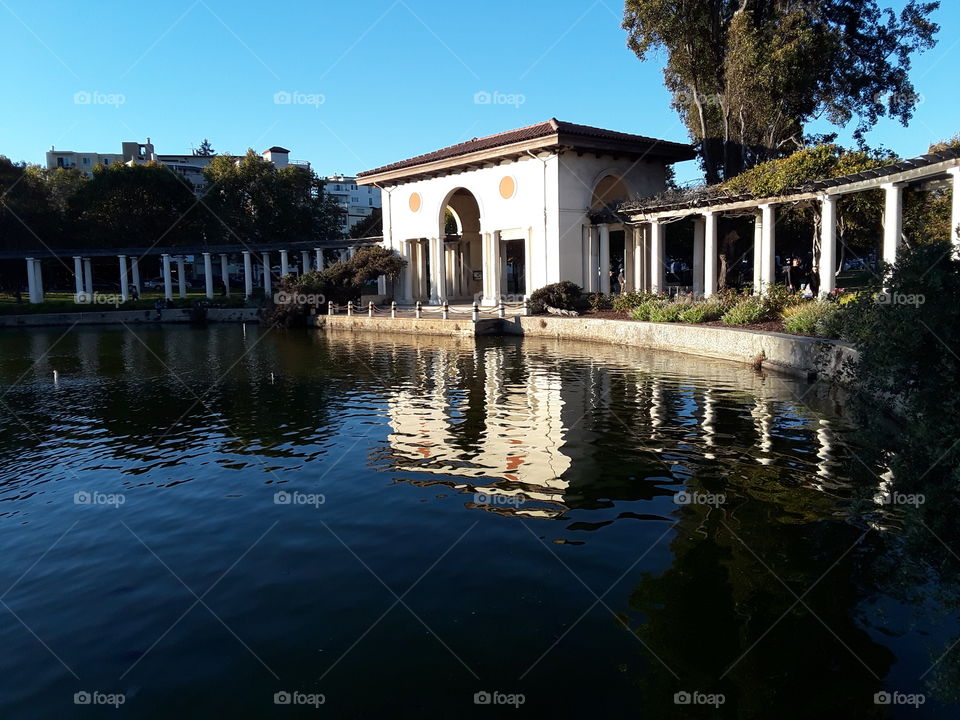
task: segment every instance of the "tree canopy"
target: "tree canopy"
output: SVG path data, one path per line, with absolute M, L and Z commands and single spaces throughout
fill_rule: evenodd
M 939 27 L 929 16 L 941 3 L 908 0 L 899 14 L 871 0 L 626 0 L 623 24 L 628 33 L 628 45 L 642 61 L 656 51 L 666 52 L 665 84 L 673 95 L 673 104 L 699 148 L 708 184 L 730 178 L 762 161 L 788 154 L 804 144 L 804 130 L 809 121 L 822 117 L 841 127 L 856 118 L 855 137 L 859 140 L 881 117 L 888 116 L 907 124 L 919 99 L 909 75 L 913 53 L 933 48 Z

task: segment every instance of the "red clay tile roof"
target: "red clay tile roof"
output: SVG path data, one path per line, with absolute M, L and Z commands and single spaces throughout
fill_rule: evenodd
M 358 178 L 418 166 L 437 161 L 455 158 L 473 153 L 546 137 L 557 134 L 560 144 L 577 146 L 578 137 L 592 149 L 605 142 L 610 144 L 610 149 L 625 152 L 630 151 L 673 162 L 690 159 L 695 156 L 693 149 L 686 144 L 566 122 L 552 118 L 545 122 L 471 140 L 370 170 L 358 173 Z

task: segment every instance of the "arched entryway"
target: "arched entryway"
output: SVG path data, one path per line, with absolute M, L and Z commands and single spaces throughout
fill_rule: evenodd
M 442 239 L 442 274 L 438 279 L 444 289 L 439 295 L 451 302 L 472 302 L 479 299 L 482 292 L 482 277 L 483 257 L 479 203 L 473 193 L 462 187 L 452 191 L 442 205 L 439 218 L 439 235 Z

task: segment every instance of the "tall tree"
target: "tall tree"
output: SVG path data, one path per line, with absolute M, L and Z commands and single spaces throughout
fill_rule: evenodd
M 229 243 L 242 242 L 315 241 L 340 238 L 342 209 L 333 196 L 325 194 L 323 181 L 311 170 L 292 165 L 278 169 L 251 149 L 241 158 L 217 155 L 203 171 L 209 184 L 201 202 L 210 212 L 208 237 Z
M 191 187 L 170 169 L 154 163 L 126 165 L 119 163 L 95 167 L 93 178 L 81 185 L 70 200 L 70 214 L 78 241 L 85 246 L 98 247 L 111 247 L 192 244 L 202 242 L 200 221 L 201 217 Z
M 730 178 L 761 161 L 782 156 L 803 145 L 803 131 L 808 122 L 821 116 L 840 127 L 857 118 L 854 136 L 859 141 L 880 117 L 888 116 L 907 124 L 919 99 L 909 76 L 912 54 L 934 47 L 939 26 L 930 19 L 940 1 L 908 0 L 899 14 L 878 5 L 878 0 L 626 0 L 623 26 L 628 32 L 628 45 L 642 61 L 653 51 L 664 50 L 668 58 L 664 70 L 665 83 L 673 96 L 673 104 L 699 148 L 708 184 Z

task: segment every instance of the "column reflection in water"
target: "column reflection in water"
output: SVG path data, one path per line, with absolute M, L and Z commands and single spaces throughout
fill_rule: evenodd
M 702 422 L 704 443 L 705 447 L 704 457 L 708 459 L 715 459 L 717 455 L 712 451 L 716 444 L 716 440 L 714 394 L 712 389 L 706 389 L 703 393 L 703 401 L 702 405 L 703 413 L 703 418 Z
M 816 433 L 818 444 L 817 456 L 819 460 L 817 467 L 817 475 L 821 480 L 816 485 L 822 489 L 834 488 L 839 487 L 836 483 L 832 482 L 834 475 L 833 469 L 837 462 L 834 455 L 834 442 L 833 431 L 830 426 L 830 421 L 821 417 L 818 421 Z
M 454 424 L 460 420 L 449 412 L 464 380 L 454 357 L 441 350 L 433 353 L 432 392 L 426 392 L 427 373 L 420 374 L 414 387 L 395 392 L 387 403 L 391 432 L 388 437 L 393 463 L 398 470 L 438 476 L 424 484 L 442 484 L 473 496 L 467 505 L 506 514 L 547 517 L 559 515 L 566 509 L 562 498 L 569 483 L 562 477 L 572 462 L 560 449 L 564 442 L 562 383 L 559 372 L 548 367 L 528 365 L 524 382 L 505 382 L 508 349 L 493 346 L 483 352 L 481 365 L 473 364 L 483 379 L 482 408 L 465 407 L 460 414 L 482 415 L 482 429 L 472 442 L 465 443 L 453 432 Z M 470 393 L 464 393 L 464 402 L 469 402 Z
M 771 456 L 772 446 L 772 441 L 771 432 L 773 424 L 773 414 L 771 413 L 768 401 L 762 397 L 758 397 L 751 412 L 759 439 L 759 451 L 760 455 L 756 458 L 761 465 L 768 465 L 772 464 L 773 460 Z

